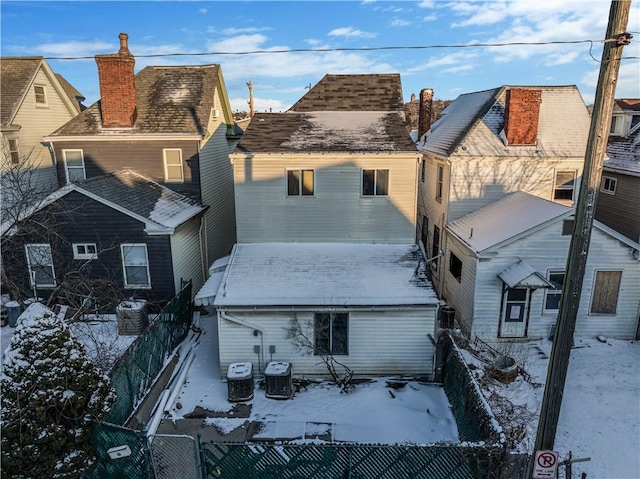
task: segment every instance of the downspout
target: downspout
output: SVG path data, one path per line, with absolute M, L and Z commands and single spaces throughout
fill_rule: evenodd
M 253 330 L 255 336 L 257 331 L 260 335 L 261 339 L 260 352 L 260 361 L 258 365 L 258 369 L 259 373 L 262 373 L 261 367 L 264 362 L 264 336 L 265 332 L 263 328 L 254 325 L 248 322 L 238 318 L 234 318 L 222 310 L 218 310 L 220 317 L 224 319 Z
M 200 247 L 200 257 L 201 267 L 203 278 L 203 283 L 208 279 L 206 257 L 205 258 L 206 252 L 203 246 L 203 230 L 205 219 L 206 212 L 200 217 L 200 222 L 198 236 Z M 205 244 L 206 247 L 206 241 Z

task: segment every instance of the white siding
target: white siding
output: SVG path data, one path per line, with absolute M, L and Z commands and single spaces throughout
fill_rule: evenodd
M 456 239 L 452 237 L 448 237 L 447 242 L 447 253 L 441 260 L 441 273 L 443 277 L 442 290 L 442 298 L 451 307 L 455 308 L 455 318 L 462 330 L 468 335 L 472 329 L 476 282 L 476 276 L 477 258 L 464 246 Z M 460 282 L 450 273 L 449 268 L 450 253 L 454 254 L 462 261 L 462 273 Z
M 434 347 L 428 335 L 435 336 L 435 307 L 423 310 L 360 312 L 351 312 L 349 316 L 349 355 L 334 357 L 352 369 L 356 375 L 378 375 L 411 374 L 432 376 Z M 293 314 L 297 314 L 297 319 L 301 326 L 312 328 L 313 316 L 312 312 L 276 313 L 229 314 L 232 318 L 241 320 L 246 325 L 240 325 L 224 318 L 224 313 L 218 315 L 221 375 L 225 375 L 230 362 L 252 361 L 256 372 L 264 370 L 264 364 L 272 360 L 292 362 L 293 375 L 314 376 L 328 376 L 327 370 L 318 356 L 303 354 L 295 348 L 291 340 L 286 338 L 287 329 L 291 326 Z M 262 365 L 258 364 L 258 355 L 254 353 L 254 346 L 264 347 L 265 352 Z M 269 355 L 269 348 L 272 344 L 276 349 L 275 354 Z M 264 338 L 260 334 L 254 335 L 254 330 L 264 330 Z
M 602 335 L 619 338 L 633 338 L 637 328 L 640 300 L 640 262 L 632 257 L 632 248 L 594 227 L 591 238 L 590 253 L 587 262 L 575 334 L 579 336 L 591 337 Z M 521 258 L 545 277 L 549 269 L 565 270 L 570 236 L 561 236 L 562 220 L 546 227 L 499 250 L 498 256 L 478 263 L 478 275 L 474 306 L 474 325 L 472 334 L 487 339 L 495 339 L 498 329 L 502 291 L 502 283 L 497 274 Z M 623 270 L 616 315 L 590 315 L 590 309 L 595 270 Z M 534 292 L 532 297 L 528 330 L 528 338 L 548 337 L 551 326 L 556 322 L 556 314 L 545 313 L 543 308 L 545 295 L 544 290 L 540 289 Z
M 524 191 L 542 198 L 553 201 L 555 170 L 576 170 L 577 180 L 574 189 L 574 198 L 576 199 L 583 168 L 583 158 L 526 158 L 452 157 L 451 187 L 448 210 L 448 221 L 452 222 L 482 207 L 494 202 L 515 191 Z M 559 202 L 571 206 L 572 202 Z
M 173 272 L 175 287 L 175 291 L 179 291 L 181 278 L 186 281 L 192 280 L 192 295 L 195 295 L 204 282 L 204 272 L 208 268 L 204 263 L 205 259 L 201 254 L 201 248 L 199 234 L 199 230 L 201 222 L 200 217 L 193 219 L 177 228 L 173 235 L 171 235 L 171 245 Z
M 212 118 L 209 126 L 212 130 L 211 135 L 202 147 L 199 155 L 200 161 L 200 174 L 202 201 L 210 209 L 205 213 L 206 229 L 206 239 L 207 265 L 211 264 L 214 260 L 230 253 L 231 249 L 236 241 L 236 235 L 233 172 L 229 155 L 230 151 L 235 147 L 235 141 L 228 140 L 226 136 L 227 127 L 223 120 L 223 109 L 218 92 L 216 91 L 214 106 L 220 113 L 217 118 Z
M 234 154 L 234 171 L 238 236 L 238 242 L 355 242 L 412 243 L 415 239 L 417 197 L 416 184 L 417 156 L 357 155 L 331 155 L 315 156 L 302 154 L 298 155 L 261 155 L 250 159 Z M 287 169 L 312 169 L 315 173 L 314 196 L 287 197 L 286 174 Z M 363 169 L 389 169 L 389 196 L 361 196 L 361 171 Z

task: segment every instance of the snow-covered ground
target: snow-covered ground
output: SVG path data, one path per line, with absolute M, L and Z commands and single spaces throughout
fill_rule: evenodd
M 581 462 L 573 464 L 573 475 L 578 478 L 583 471 L 590 478 L 620 479 L 625 478 L 640 479 L 640 342 L 607 339 L 605 344 L 595 339 L 575 338 L 571 356 L 556 437 L 555 448 L 560 454 L 561 459 L 566 459 L 571 451 L 574 459 L 591 458 L 590 462 Z M 531 376 L 529 382 L 520 376 L 511 384 L 502 384 L 486 374 L 485 365 L 463 350 L 466 359 L 477 367 L 474 373 L 495 414 L 517 435 L 522 431 L 515 443 L 515 449 L 523 451 L 533 448 L 552 343 L 549 339 L 513 345 L 508 354 L 515 358 Z
M 327 383 L 313 383 L 302 389 L 290 401 L 265 398 L 265 391 L 256 387 L 249 418 L 236 418 L 224 417 L 208 418 L 206 422 L 224 432 L 228 432 L 240 426 L 247 420 L 262 424 L 260 432 L 253 437 L 262 439 L 297 438 L 328 432 L 334 441 L 395 444 L 400 443 L 428 444 L 441 441 L 458 442 L 457 427 L 444 391 L 437 385 L 423 384 L 413 381 L 408 383 L 404 388 L 396 390 L 387 387 L 386 378 L 381 378 L 373 382 L 360 384 L 348 393 L 341 393 L 337 386 Z M 173 419 L 180 419 L 198 407 L 211 411 L 224 412 L 231 411 L 235 404 L 227 401 L 227 383 L 220 379 L 215 316 L 212 314 L 199 318 L 203 333 L 195 350 L 196 356 L 189 373 L 185 385 L 170 409 Z M 295 362 L 293 368 L 295 377 Z

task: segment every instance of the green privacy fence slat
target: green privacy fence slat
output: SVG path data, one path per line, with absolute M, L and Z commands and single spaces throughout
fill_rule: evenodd
M 149 390 L 168 357 L 186 336 L 190 328 L 192 319 L 191 300 L 191 282 L 185 282 L 178 295 L 171 300 L 143 335 L 139 336 L 115 365 L 111 372 L 111 383 L 117 394 L 116 400 L 111 410 L 105 418 L 106 422 L 122 425 L 128 420 L 135 408 Z
M 315 445 L 231 444 L 201 443 L 200 448 L 205 478 L 230 477 L 241 477 L 245 479 L 303 479 L 499 479 L 507 455 L 502 447 L 466 447 L 458 445 L 406 446 L 336 445 Z

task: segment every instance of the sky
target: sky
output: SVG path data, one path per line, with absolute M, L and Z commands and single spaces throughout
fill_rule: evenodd
M 45 56 L 55 72 L 61 74 L 86 97 L 87 106 L 100 98 L 95 54 L 116 53 L 119 48 L 118 33 L 128 33 L 130 52 L 136 56 L 135 72 L 149 65 L 220 64 L 233 111 L 248 111 L 249 81 L 253 83 L 255 111 L 285 111 L 326 74 L 400 73 L 405 101 L 425 87 L 434 89 L 436 99 L 451 100 L 462 94 L 507 85 L 577 85 L 587 105 L 593 102 L 611 2 L 607 0 L 555 0 L 551 2 L 526 0 L 458 1 L 433 0 L 411 1 L 211 1 L 207 2 L 191 1 L 52 1 L 40 2 L 0 0 L 1 31 L 1 56 Z M 634 36 L 632 43 L 624 48 L 616 93 L 617 98 L 640 97 L 640 1 L 634 0 L 627 28 Z M 474 44 L 564 42 L 593 40 L 593 43 L 491 46 L 478 46 Z M 58 60 L 54 57 L 89 57 L 84 59 Z

